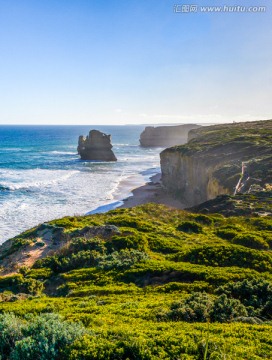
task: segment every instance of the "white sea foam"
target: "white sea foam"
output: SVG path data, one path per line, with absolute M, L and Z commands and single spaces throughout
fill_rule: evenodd
M 76 152 L 64 151 L 48 151 L 50 152 L 46 152 L 50 154 L 61 155 L 77 155 L 77 154 Z
M 8 181 L 0 181 L 0 188 L 11 191 L 22 190 L 32 190 L 51 187 L 55 184 L 61 183 L 70 177 L 79 172 L 75 170 L 68 171 L 64 170 L 51 170 L 33 169 L 28 170 L 14 171 L 8 171 L 5 175 L 5 179 Z M 3 177 L 3 174 L 0 175 Z
M 32 164 L 30 169 L 17 167 L 17 165 L 9 164 L 10 154 L 5 157 L 0 169 L 0 243 L 26 230 L 43 222 L 69 215 L 85 214 L 95 209 L 110 210 L 112 206 L 128 196 L 133 188 L 140 186 L 145 183 L 150 175 L 146 170 L 152 168 L 155 173 L 159 165 L 159 150 L 142 149 L 135 145 L 128 145 L 127 139 L 120 137 L 114 145 L 114 150 L 118 159 L 117 163 L 77 161 L 76 145 L 69 145 L 55 150 L 48 146 L 45 152 L 44 147 L 34 154 L 30 150 Z M 21 158 L 23 167 L 29 166 L 23 151 Z M 15 153 L 17 157 L 16 161 L 20 160 L 20 147 Z

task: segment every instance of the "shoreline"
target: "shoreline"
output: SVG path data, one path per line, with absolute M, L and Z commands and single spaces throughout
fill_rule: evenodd
M 116 208 L 130 208 L 138 205 L 142 205 L 148 203 L 153 203 L 167 205 L 167 206 L 179 209 L 184 209 L 186 206 L 179 201 L 180 200 L 175 199 L 168 194 L 163 188 L 161 182 L 161 173 L 157 173 L 149 178 L 149 181 L 143 185 L 134 189 L 131 191 L 132 195 L 124 199 L 123 200 L 123 204 Z
M 107 212 L 111 210 L 124 208 L 128 208 L 149 203 L 153 203 L 165 205 L 174 208 L 180 209 L 184 209 L 187 205 L 181 203 L 179 200 L 175 199 L 164 190 L 161 183 L 161 173 L 157 172 L 154 176 L 154 172 L 143 185 L 136 187 L 130 191 L 130 195 L 129 195 L 121 200 L 117 200 L 108 204 L 103 205 L 96 208 L 85 214 L 88 215 Z

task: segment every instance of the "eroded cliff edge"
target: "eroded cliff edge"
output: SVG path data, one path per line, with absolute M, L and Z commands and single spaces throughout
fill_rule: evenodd
M 189 142 L 184 145 L 172 147 L 164 150 L 161 154 L 162 183 L 166 190 L 185 203 L 189 206 L 194 206 L 222 194 L 233 194 L 235 187 L 241 176 L 241 170 L 242 162 L 246 163 L 246 170 L 248 179 L 241 192 L 247 192 L 253 184 L 262 188 L 272 183 L 272 120 L 265 121 L 261 121 L 227 124 L 204 127 L 189 131 Z

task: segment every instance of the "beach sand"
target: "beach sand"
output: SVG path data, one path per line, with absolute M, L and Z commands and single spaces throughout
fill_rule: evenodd
M 172 207 L 180 209 L 184 209 L 186 206 L 176 199 L 170 196 L 163 188 L 160 181 L 161 177 L 160 172 L 149 179 L 151 180 L 144 185 L 134 189 L 132 192 L 133 195 L 123 200 L 123 204 L 117 208 L 127 208 L 152 202 L 152 203 L 163 204 Z

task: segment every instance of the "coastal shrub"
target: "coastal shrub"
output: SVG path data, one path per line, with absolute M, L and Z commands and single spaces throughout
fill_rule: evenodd
M 215 267 L 188 263 L 184 262 L 176 263 L 172 261 L 160 261 L 149 260 L 136 264 L 122 273 L 118 274 L 118 279 L 127 282 L 133 282 L 140 286 L 163 284 L 170 282 L 184 282 L 191 283 L 195 281 L 204 281 L 210 284 L 214 288 L 225 284 L 231 281 L 241 281 L 245 279 L 261 278 L 263 275 L 251 269 L 246 269 L 235 267 Z
M 118 251 L 122 249 L 134 249 L 142 251 L 146 250 L 148 245 L 146 238 L 143 234 L 139 234 L 135 233 L 135 234 L 124 235 L 120 236 L 118 235 L 114 235 L 111 240 L 111 241 L 107 242 L 106 246 L 109 251 Z
M 17 285 L 23 278 L 22 274 L 13 274 L 15 275 L 7 276 L 0 277 L 0 291 L 3 290 L 13 290 Z
M 120 334 L 117 339 L 113 339 L 110 341 L 104 338 L 93 338 L 89 336 L 86 336 L 81 339 L 74 342 L 66 352 L 65 360 L 147 360 L 166 359 L 166 357 L 158 355 L 158 349 L 152 342 L 148 342 L 141 338 L 137 339 L 123 335 L 121 338 Z
M 183 261 L 192 263 L 197 264 L 201 264 L 211 266 L 236 266 L 250 268 L 254 269 L 258 271 L 272 271 L 272 256 L 268 253 L 262 252 L 252 249 L 248 249 L 244 247 L 240 246 L 232 245 L 219 245 L 215 246 L 207 245 L 195 247 L 185 251 L 169 256 L 169 259 L 175 261 Z
M 270 321 L 272 320 L 272 297 L 270 297 L 270 298 L 264 305 L 260 310 L 260 315 Z
M 198 322 L 205 322 L 209 321 L 216 322 L 227 322 L 232 320 L 238 317 L 245 316 L 249 316 L 246 307 L 237 299 L 228 298 L 225 294 L 221 295 L 217 298 L 215 300 L 209 295 L 204 292 L 197 292 L 191 294 L 187 299 L 179 302 L 175 302 L 171 304 L 170 311 L 164 315 L 169 320 L 175 321 Z M 159 318 L 160 320 L 160 313 Z
M 69 284 L 65 287 L 67 288 L 59 289 L 68 297 L 75 297 L 98 296 L 118 295 L 123 294 L 131 294 L 140 293 L 142 290 L 138 288 L 135 284 L 129 284 L 119 283 L 121 284 L 115 283 L 117 284 L 108 284 L 105 286 L 98 286 L 94 285 L 86 286 L 81 286 L 79 289 L 78 286 L 72 286 L 72 289 L 69 289 Z
M 68 254 L 76 253 L 82 251 L 93 250 L 98 252 L 102 254 L 106 252 L 105 241 L 98 237 L 90 238 L 81 237 L 79 238 L 72 239 L 72 240 L 68 247 Z
M 39 260 L 34 264 L 34 268 L 49 268 L 55 273 L 59 273 L 76 269 L 87 267 L 95 267 L 107 270 L 114 268 L 121 269 L 129 268 L 134 264 L 141 261 L 147 260 L 148 258 L 147 254 L 143 252 L 137 250 L 131 249 L 121 249 L 120 252 L 116 251 L 110 254 L 103 255 L 95 250 L 86 250 L 80 251 L 69 256 L 57 256 L 47 257 L 43 259 Z
M 257 235 L 249 233 L 244 233 L 242 234 L 236 235 L 233 239 L 233 243 L 241 245 L 247 247 L 255 249 L 260 249 L 265 250 L 269 249 L 269 246 L 265 240 L 261 237 Z
M 210 226 L 211 225 L 212 225 L 214 221 L 213 218 L 210 217 L 206 215 L 200 214 L 198 216 L 197 214 L 194 218 L 195 221 L 201 224 Z
M 43 267 L 50 268 L 53 272 L 58 273 L 78 268 L 87 267 L 92 267 L 97 265 L 102 256 L 100 253 L 94 250 L 84 250 L 73 254 L 70 256 L 58 256 L 56 255 L 51 257 L 47 257 L 43 259 L 36 261 L 33 267 L 36 268 L 41 268 Z
M 210 296 L 204 292 L 203 293 L 199 292 L 195 292 L 190 295 L 185 301 L 179 302 L 174 302 L 171 306 L 169 313 L 165 315 L 171 320 L 176 321 L 199 322 L 205 322 L 209 320 L 209 313 L 213 304 L 213 302 Z
M 111 360 L 115 358 L 113 354 L 117 354 L 116 355 L 115 359 L 121 359 L 120 350 L 117 349 L 117 345 L 112 341 L 95 337 L 85 335 L 81 338 L 77 340 L 66 349 L 62 356 L 62 359 L 69 360 Z
M 149 258 L 147 254 L 143 252 L 137 250 L 131 249 L 123 249 L 118 252 L 117 251 L 110 254 L 100 259 L 100 261 L 98 265 L 98 267 L 105 270 L 116 269 L 125 269 L 130 267 L 136 263 L 138 263 L 146 260 Z
M 239 317 L 247 316 L 248 314 L 246 307 L 238 300 L 236 299 L 229 298 L 224 294 L 220 296 L 214 301 L 214 303 L 210 312 L 210 317 L 211 321 L 220 322 L 227 322 L 231 321 L 236 318 Z
M 85 238 L 75 238 L 67 245 L 58 250 L 57 254 L 53 256 L 44 258 L 39 260 L 34 264 L 34 268 L 48 267 L 56 273 L 67 271 L 81 267 L 85 267 L 96 266 L 100 257 L 102 257 L 106 252 L 105 241 L 101 239 L 97 238 L 93 238 L 89 239 Z
M 211 286 L 207 282 L 203 281 L 194 281 L 193 283 L 179 282 L 170 282 L 164 285 L 158 286 L 156 288 L 156 292 L 165 293 L 171 293 L 177 291 L 183 291 L 191 293 L 192 292 L 207 291 L 211 290 Z
M 20 266 L 19 273 L 22 274 L 23 276 L 27 276 L 25 275 L 29 274 L 30 270 L 30 268 L 26 266 L 22 266 L 21 268 Z
M 152 230 L 153 228 L 152 224 L 149 222 L 127 215 L 123 215 L 119 216 L 113 216 L 110 220 L 110 224 L 115 225 L 121 227 L 125 227 L 134 228 L 138 230 L 139 231 L 148 232 Z
M 50 278 L 53 274 L 52 270 L 49 268 L 41 268 L 39 269 L 29 269 L 29 270 L 26 275 L 27 278 L 30 278 L 44 280 Z
M 260 236 L 266 241 L 269 246 L 270 249 L 272 249 L 272 232 L 270 231 L 260 231 L 258 232 L 259 236 Z
M 39 295 L 43 292 L 44 288 L 43 282 L 40 281 L 35 279 L 29 278 L 25 278 L 19 282 L 17 288 L 19 289 L 16 291 L 21 292 L 33 295 Z
M 23 339 L 23 330 L 25 325 L 24 321 L 17 317 L 13 314 L 0 314 L 0 358 L 4 360 L 8 360 L 11 352 L 14 348 L 17 341 Z
M 150 249 L 151 250 L 155 252 L 166 254 L 170 254 L 179 252 L 182 248 L 183 246 L 182 241 L 178 238 L 171 236 L 165 236 L 154 234 L 148 234 L 148 245 Z M 184 237 L 186 236 L 185 234 Z
M 227 240 L 231 240 L 237 236 L 238 234 L 237 230 L 230 228 L 221 228 L 216 231 L 216 235 L 221 238 Z
M 270 303 L 272 298 L 272 286 L 271 282 L 261 279 L 254 279 L 250 280 L 246 279 L 238 282 L 231 282 L 223 286 L 219 287 L 216 291 L 217 294 L 224 294 L 229 297 L 232 297 L 241 301 L 247 308 L 251 306 L 251 313 L 257 315 L 261 313 L 264 316 L 272 316 L 269 312 Z
M 251 219 L 251 223 L 259 230 L 265 230 L 272 231 L 272 219 L 270 218 L 259 218 L 255 219 Z
M 38 280 L 30 278 L 26 278 L 21 274 L 18 274 L 14 275 L 0 278 L 0 290 L 9 290 L 16 294 L 19 293 L 24 293 L 34 295 L 39 295 L 43 292 L 44 286 L 42 282 Z
M 202 233 L 202 226 L 196 222 L 194 221 L 184 221 L 178 225 L 177 230 L 187 233 Z
M 62 227 L 70 231 L 76 229 L 81 229 L 85 227 L 86 225 L 91 226 L 98 226 L 101 224 L 100 223 L 97 218 L 96 218 L 92 216 L 74 216 L 72 217 L 64 217 L 60 219 L 56 219 L 47 223 L 48 225 L 52 225 L 56 227 Z
M 0 358 L 3 360 L 20 360 L 24 359 L 35 360 L 39 359 L 44 360 L 51 360 L 58 359 L 62 349 L 73 342 L 77 338 L 88 332 L 79 324 L 75 324 L 62 320 L 60 316 L 55 314 L 46 314 L 39 316 L 33 316 L 29 315 L 25 320 L 19 318 L 13 314 L 0 314 Z

